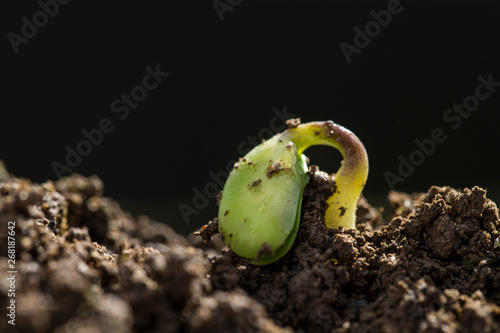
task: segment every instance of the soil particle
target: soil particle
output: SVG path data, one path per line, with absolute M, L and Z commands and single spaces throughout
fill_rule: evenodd
M 406 217 L 415 209 L 414 205 L 423 197 L 424 193 L 418 193 L 408 194 L 400 192 L 395 191 L 391 191 L 388 196 L 388 200 L 391 206 L 392 215 L 390 219 L 397 216 Z
M 253 188 L 257 186 L 261 183 L 262 183 L 262 179 L 259 178 L 259 179 L 253 182 L 250 186 L 250 188 Z
M 290 170 L 291 169 L 284 164 L 280 162 L 277 162 L 268 167 L 268 170 L 266 174 L 267 178 L 270 179 L 276 174 L 277 174 L 282 171 L 286 170 Z
M 270 245 L 265 242 L 264 242 L 260 248 L 257 253 L 257 257 L 256 255 L 255 260 L 257 263 L 263 255 L 274 255 L 275 253 Z
M 218 219 L 216 216 L 212 221 L 208 221 L 210 222 L 202 227 L 201 229 L 196 232 L 195 233 L 196 236 L 200 236 L 204 242 L 207 242 L 211 240 L 214 235 L 218 234 Z
M 220 204 L 221 199 L 222 200 L 223 191 L 221 190 L 217 195 L 216 200 L 217 198 L 217 206 L 221 205 Z
M 298 127 L 301 123 L 301 119 L 299 118 L 293 118 L 291 119 L 287 119 L 285 123 L 289 129 L 292 129 Z
M 276 332 L 276 328 L 274 324 L 268 320 L 264 319 L 266 315 L 265 307 L 254 300 L 247 297 L 243 291 L 239 290 L 229 292 L 225 292 L 217 291 L 210 297 L 203 298 L 192 316 L 188 326 L 187 332 L 199 333 L 212 332 Z M 221 320 L 221 318 L 232 318 L 232 321 Z M 293 332 L 290 328 L 281 332 Z

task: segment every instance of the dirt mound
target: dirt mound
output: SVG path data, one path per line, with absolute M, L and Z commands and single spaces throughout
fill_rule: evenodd
M 391 193 L 391 221 L 384 225 L 380 210 L 373 208 L 362 198 L 358 204 L 358 230 L 328 230 L 324 224 L 325 199 L 333 182 L 327 175 L 314 168 L 304 195 L 300 230 L 293 247 L 287 255 L 271 265 L 255 266 L 247 264 L 226 248 L 223 252 L 215 221 L 201 230 L 202 237 L 215 239 L 209 244 L 179 236 L 169 227 L 144 217 L 134 218 L 111 199 L 103 197 L 103 184 L 98 178 L 75 175 L 58 181 L 35 184 L 8 174 L 0 162 L 0 263 L 0 306 L 5 310 L 12 298 L 16 301 L 16 326 L 9 325 L 6 319 L 0 321 L 0 332 L 335 332 L 500 332 L 500 256 L 499 235 L 500 221 L 496 205 L 486 198 L 485 191 L 477 187 L 460 191 L 445 187 L 433 187 L 425 194 Z M 15 266 L 16 272 L 15 297 L 9 296 L 7 227 L 9 221 L 15 221 Z
M 325 197 L 330 193 L 331 181 L 324 173 L 315 171 L 305 190 L 301 224 L 297 239 L 292 249 L 285 257 L 273 264 L 265 266 L 248 265 L 230 252 L 213 261 L 211 280 L 214 289 L 229 290 L 241 288 L 266 307 L 270 316 L 281 326 L 290 326 L 297 332 L 428 332 L 500 332 L 500 248 L 494 248 L 499 235 L 500 222 L 496 205 L 486 198 L 485 191 L 477 187 L 460 192 L 448 187 L 433 187 L 424 195 L 390 194 L 394 215 L 389 223 L 374 231 L 374 226 L 380 222 L 380 214 L 361 199 L 357 215 L 359 230 L 328 230 L 324 224 Z
M 286 332 L 266 317 L 264 307 L 240 290 L 228 292 L 213 291 L 207 277 L 210 265 L 204 251 L 189 245 L 185 238 L 176 234 L 170 227 L 150 220 L 143 216 L 136 220 L 129 214 L 122 211 L 117 203 L 110 199 L 102 197 L 103 183 L 96 177 L 85 178 L 77 174 L 54 183 L 32 184 L 29 180 L 16 178 L 6 172 L 0 163 L 0 223 L 3 228 L 0 239 L 0 307 L 5 311 L 11 299 L 15 300 L 15 326 L 8 324 L 5 314 L 0 323 L 0 332 L 234 332 L 239 331 Z M 9 297 L 9 264 L 7 256 L 7 226 L 9 221 L 15 221 L 15 267 L 17 271 L 14 297 Z

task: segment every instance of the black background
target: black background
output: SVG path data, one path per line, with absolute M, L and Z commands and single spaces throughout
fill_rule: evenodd
M 212 2 L 174 1 L 73 1 L 59 7 L 59 13 L 15 54 L 7 36 L 8 32 L 21 33 L 23 15 L 30 19 L 41 7 L 34 1 L 19 7 L 16 1 L 3 1 L 1 7 L 2 92 L 1 109 L 0 158 L 6 162 L 10 172 L 37 182 L 57 178 L 51 165 L 54 160 L 64 164 L 66 144 L 74 148 L 83 139 L 82 130 L 96 128 L 102 118 L 110 118 L 116 127 L 74 171 L 86 175 L 97 174 L 105 183 L 105 195 L 117 199 L 124 208 L 136 214 L 145 213 L 185 234 L 204 224 L 218 212 L 214 199 L 187 223 L 180 214 L 178 204 L 192 205 L 193 187 L 202 190 L 211 180 L 208 173 L 224 170 L 228 161 L 237 158 L 239 144 L 269 125 L 273 108 L 300 116 L 303 122 L 330 119 L 352 130 L 364 143 L 370 157 L 370 173 L 365 193 L 371 203 L 383 205 L 389 190 L 384 171 L 397 172 L 399 154 L 406 157 L 416 148 L 414 140 L 428 138 L 433 128 L 442 127 L 448 137 L 405 182 L 395 186 L 398 191 L 425 191 L 432 185 L 449 185 L 460 188 L 478 185 L 487 188 L 489 197 L 500 201 L 498 162 L 500 88 L 454 131 L 443 119 L 444 111 L 474 92 L 479 74 L 500 82 L 500 6 L 493 2 L 436 2 L 402 1 L 403 12 L 393 16 L 391 22 L 348 64 L 339 47 L 340 42 L 353 43 L 355 26 L 362 28 L 373 19 L 369 11 L 386 9 L 387 2 L 243 1 L 220 20 Z M 142 82 L 146 67 L 157 65 L 171 75 L 122 121 L 110 108 L 111 102 Z M 306 152 L 313 162 L 329 172 L 336 172 L 341 155 L 331 148 L 315 147 Z

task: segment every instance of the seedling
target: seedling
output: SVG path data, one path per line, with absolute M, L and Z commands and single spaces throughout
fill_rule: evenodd
M 325 145 L 337 148 L 343 154 L 343 161 L 334 178 L 335 183 L 331 196 L 327 199 L 328 207 L 325 213 L 325 222 L 328 228 L 339 228 L 352 229 L 356 227 L 356 204 L 368 176 L 368 159 L 364 146 L 352 132 L 331 121 L 303 123 L 288 129 L 257 146 L 236 163 L 225 184 L 220 201 L 218 218 L 219 231 L 223 236 L 225 244 L 234 252 L 254 264 L 262 265 L 272 263 L 286 254 L 293 244 L 298 231 L 303 190 L 309 179 L 307 163 L 303 151 L 314 145 Z

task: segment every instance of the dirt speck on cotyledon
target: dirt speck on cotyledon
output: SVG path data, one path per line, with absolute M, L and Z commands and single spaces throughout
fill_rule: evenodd
M 261 184 L 262 183 L 262 179 L 258 178 L 260 179 L 258 179 L 250 184 L 250 188 L 253 188 Z
M 357 203 L 357 230 L 327 229 L 324 223 L 326 200 L 335 186 L 334 180 L 314 166 L 310 170 L 310 180 L 304 191 L 299 231 L 291 250 L 281 259 L 269 265 L 250 265 L 222 244 L 216 218 L 203 227 L 196 236 L 184 237 L 177 234 L 169 227 L 143 216 L 135 218 L 121 209 L 117 202 L 103 196 L 104 185 L 98 177 L 70 176 L 57 181 L 38 184 L 10 175 L 0 161 L 0 226 L 15 220 L 16 245 L 16 332 L 139 332 L 480 332 L 500 332 L 500 221 L 497 207 L 478 186 L 459 190 L 447 187 L 432 187 L 422 194 L 389 193 L 391 208 L 386 222 L 382 220 L 381 210 L 373 207 L 362 197 Z M 6 233 L 0 233 L 0 281 L 7 281 L 8 262 Z M 0 282 L 0 306 L 5 310 L 9 304 L 8 287 Z M 1 319 L 0 331 L 9 332 L 13 327 Z
M 281 162 L 276 162 L 268 167 L 267 170 L 268 170 L 266 174 L 267 178 L 270 179 L 275 175 L 279 174 L 282 171 L 290 171 L 291 169 L 285 164 Z

